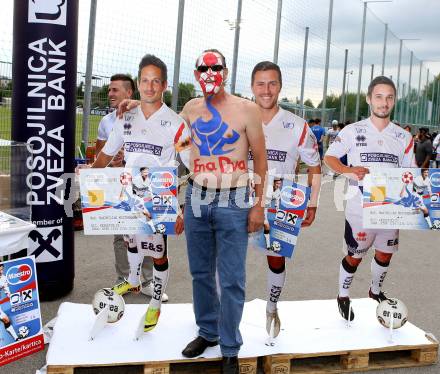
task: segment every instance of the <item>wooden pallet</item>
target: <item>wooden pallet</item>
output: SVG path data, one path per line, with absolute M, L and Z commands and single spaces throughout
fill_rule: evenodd
M 354 371 L 366 371 L 380 369 L 402 368 L 411 367 L 423 366 L 435 364 L 438 360 L 438 343 L 433 341 L 432 344 L 413 346 L 399 346 L 368 350 L 346 351 L 322 353 L 304 354 L 288 354 L 267 356 L 263 358 L 264 374 L 285 374 L 292 373 L 299 374 L 350 373 Z
M 221 371 L 221 358 L 206 359 L 202 358 L 201 359 L 191 360 L 176 360 L 156 362 L 117 364 L 117 363 L 110 365 L 79 365 L 59 366 L 47 365 L 47 374 L 74 374 L 76 368 L 103 368 L 111 366 L 119 366 L 123 371 L 123 367 L 132 366 L 143 366 L 143 374 L 171 374 L 175 373 L 184 374 L 219 374 Z M 239 358 L 240 374 L 257 374 L 257 365 L 258 359 L 256 358 Z
M 367 371 L 372 370 L 423 366 L 435 364 L 438 360 L 438 342 L 427 335 L 432 344 L 408 346 L 392 346 L 383 348 L 333 352 L 320 352 L 309 354 L 284 354 L 264 356 L 260 360 L 256 357 L 239 359 L 240 374 L 257 374 L 260 368 L 267 374 L 315 374 L 348 373 L 355 371 Z M 76 368 L 91 368 L 115 366 L 123 367 L 132 366 L 138 366 L 143 367 L 143 374 L 219 374 L 221 366 L 220 358 L 207 359 L 203 358 L 194 360 L 175 360 L 156 362 L 132 363 L 104 365 L 80 365 L 56 366 L 48 365 L 46 374 L 74 374 Z

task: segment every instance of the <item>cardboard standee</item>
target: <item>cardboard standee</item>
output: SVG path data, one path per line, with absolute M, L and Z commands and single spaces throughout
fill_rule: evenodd
M 94 340 L 97 335 L 104 329 L 108 322 L 109 310 L 109 305 L 105 305 L 107 306 L 104 308 L 96 315 L 94 324 L 93 325 L 90 332 L 89 340 Z
M 137 341 L 138 341 L 144 332 L 144 327 L 146 315 L 146 311 L 145 314 L 144 312 L 139 320 L 135 333 L 134 340 Z

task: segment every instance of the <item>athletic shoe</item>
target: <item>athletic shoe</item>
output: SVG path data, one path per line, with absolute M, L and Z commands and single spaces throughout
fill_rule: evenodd
M 140 284 L 135 286 L 131 284 L 126 280 L 124 280 L 124 281 L 112 287 L 112 291 L 113 289 L 117 294 L 122 295 L 132 292 L 135 293 L 139 293 L 141 289 L 141 285 Z
M 153 296 L 154 290 L 154 285 L 153 281 L 149 281 L 144 287 L 143 285 L 140 292 L 145 295 L 151 297 Z M 165 293 L 163 293 L 162 296 L 162 302 L 167 302 L 169 299 L 168 295 Z
M 270 335 L 272 323 L 273 323 L 273 336 L 274 338 L 278 336 L 280 331 L 280 324 L 281 326 L 280 320 L 278 315 L 278 311 L 276 308 L 274 312 L 270 312 L 266 311 L 266 330 L 269 335 Z
M 148 307 L 144 323 L 144 332 L 147 332 L 153 330 L 156 325 L 157 325 L 160 314 L 160 308 L 154 308 Z
M 354 318 L 354 313 L 352 308 L 350 314 L 350 306 L 351 302 L 349 297 L 339 297 L 338 295 L 337 300 L 339 311 L 342 317 L 346 320 L 350 319 L 351 322 Z
M 371 287 L 369 290 L 369 298 L 371 298 L 375 300 L 379 303 L 385 300 L 387 300 L 390 298 L 387 298 L 384 292 L 380 291 L 380 293 L 379 294 L 375 294 L 371 291 Z

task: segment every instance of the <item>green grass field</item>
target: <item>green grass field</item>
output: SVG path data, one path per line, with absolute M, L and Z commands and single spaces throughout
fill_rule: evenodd
M 4 139 L 11 140 L 11 108 L 6 106 L 0 106 L 0 139 Z M 89 141 L 94 142 L 96 139 L 98 126 L 102 116 L 91 115 L 89 118 Z M 82 130 L 82 126 L 83 114 L 76 114 L 75 133 L 75 149 L 79 146 L 81 142 Z

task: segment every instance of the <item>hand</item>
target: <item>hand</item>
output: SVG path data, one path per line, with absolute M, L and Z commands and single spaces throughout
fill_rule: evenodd
M 113 158 L 109 165 L 109 166 L 114 167 L 123 167 L 124 153 L 124 149 L 123 146 Z
M 124 113 L 140 105 L 140 101 L 136 100 L 126 99 L 124 99 L 118 106 L 116 114 L 117 114 L 118 118 L 122 118 Z
M 93 166 L 89 164 L 78 164 L 75 169 L 75 173 L 78 177 L 80 172 L 81 169 L 90 168 Z
M 315 219 L 317 207 L 308 207 L 306 211 L 306 216 L 303 220 L 301 224 L 301 227 L 306 227 L 311 226 Z
M 249 211 L 248 218 L 248 231 L 249 233 L 258 231 L 259 230 L 263 227 L 264 221 L 264 208 L 263 208 L 257 204 L 252 207 Z
M 184 230 L 184 224 L 183 215 L 180 215 L 180 213 L 177 217 L 175 227 L 175 231 L 176 235 L 180 235 Z
M 347 168 L 346 172 L 343 173 L 346 174 L 350 178 L 358 181 L 363 180 L 366 174 L 369 174 L 369 169 L 364 167 L 358 166 L 354 167 L 351 167 Z

